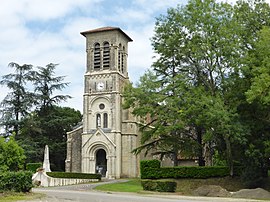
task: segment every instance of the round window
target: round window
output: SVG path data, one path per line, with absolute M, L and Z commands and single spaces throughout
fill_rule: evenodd
M 105 107 L 105 106 L 102 102 L 99 106 L 99 107 L 102 111 Z

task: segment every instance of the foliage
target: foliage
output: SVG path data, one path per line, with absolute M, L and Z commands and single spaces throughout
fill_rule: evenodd
M 32 183 L 32 172 L 26 171 L 21 171 L 17 172 L 1 172 L 0 175 L 0 190 L 2 191 L 6 191 L 25 192 L 29 192 L 33 186 Z
M 141 183 L 143 187 L 144 190 L 150 191 L 167 192 L 175 192 L 177 185 L 178 184 L 174 181 L 166 181 L 150 180 L 142 180 Z
M 24 150 L 22 149 L 12 137 L 7 141 L 2 137 L 0 137 L 0 171 L 17 171 L 23 169 L 24 164 L 25 160 Z
M 247 99 L 250 103 L 254 101 L 255 100 L 259 100 L 261 103 L 270 105 L 270 65 L 269 67 L 270 61 L 270 29 L 269 27 L 265 27 L 259 32 L 258 36 L 259 38 L 258 40 L 255 44 L 255 49 L 250 54 L 248 59 L 247 64 L 251 69 L 250 69 L 252 77 L 251 82 L 252 82 L 250 88 L 246 93 L 247 97 Z
M 15 73 L 4 75 L 0 83 L 2 85 L 6 85 L 11 91 L 1 103 L 1 108 L 2 116 L 0 121 L 0 125 L 5 127 L 5 134 L 1 134 L 5 137 L 12 135 L 14 135 L 15 138 L 25 151 L 25 153 L 27 162 L 37 162 L 42 161 L 43 157 L 44 146 L 47 144 L 51 149 L 52 165 L 55 170 L 63 170 L 66 150 L 66 132 L 70 130 L 81 121 L 81 113 L 73 109 L 66 107 L 61 108 L 57 106 L 61 101 L 65 101 L 71 97 L 68 95 L 59 95 L 55 94 L 55 91 L 62 90 L 69 85 L 63 81 L 65 76 L 55 76 L 55 69 L 57 65 L 51 63 L 43 67 L 34 67 L 31 65 L 20 65 L 16 63 L 10 63 L 9 66 L 15 69 Z M 33 92 L 29 91 L 28 88 L 33 89 Z
M 35 95 L 35 96 L 37 100 L 37 108 L 40 110 L 37 110 L 41 113 L 45 113 L 46 114 L 48 109 L 54 105 L 71 98 L 71 96 L 67 95 L 53 95 L 54 91 L 64 89 L 70 83 L 63 83 L 62 81 L 64 80 L 64 76 L 54 76 L 55 72 L 55 69 L 58 64 L 55 64 L 51 63 L 47 65 L 45 66 L 47 67 L 41 67 L 39 66 L 37 67 L 38 71 L 33 71 L 32 74 L 32 79 L 34 87 Z
M 2 116 L 0 125 L 5 127 L 5 134 L 2 135 L 6 137 L 9 136 L 14 132 L 17 136 L 20 128 L 20 123 L 24 115 L 28 113 L 33 103 L 33 97 L 32 93 L 27 90 L 26 85 L 30 78 L 30 72 L 33 66 L 25 64 L 21 66 L 19 64 L 11 62 L 13 63 L 9 63 L 9 67 L 14 68 L 15 73 L 11 73 L 3 76 L 1 82 L 0 80 L 0 84 L 5 86 L 12 92 L 9 92 L 1 103 L 1 110 Z
M 27 157 L 27 162 L 43 162 L 44 150 L 45 145 L 49 146 L 50 157 L 51 169 L 55 171 L 64 171 L 64 167 L 66 155 L 66 132 L 72 130 L 81 120 L 82 116 L 80 111 L 67 107 L 52 106 L 48 109 L 46 114 L 33 113 L 25 119 L 25 127 L 22 131 L 22 133 L 18 139 L 21 146 L 25 149 Z M 30 125 L 32 127 L 26 127 Z
M 101 176 L 100 174 L 96 174 L 82 173 L 77 173 L 61 172 L 47 172 L 46 174 L 51 177 L 56 178 L 68 178 L 85 179 L 97 179 L 101 180 Z
M 169 9 L 166 14 L 157 18 L 152 44 L 154 50 L 157 55 L 151 69 L 142 76 L 139 82 L 135 87 L 131 85 L 126 88 L 124 95 L 126 108 L 131 108 L 135 116 L 139 117 L 141 121 L 140 128 L 142 132 L 141 146 L 134 150 L 136 154 L 143 152 L 170 157 L 176 166 L 179 157 L 197 157 L 199 165 L 213 165 L 213 155 L 219 153 L 218 161 L 229 166 L 230 175 L 234 176 L 234 162 L 240 162 L 247 170 L 258 170 L 259 176 L 264 177 L 269 164 L 270 145 L 269 140 L 270 136 L 269 129 L 269 55 L 270 5 L 262 0 L 246 1 L 239 1 L 233 5 L 213 0 L 190 0 L 186 5 Z M 250 169 L 255 165 L 256 169 Z M 248 164 L 249 160 L 253 164 Z
M 152 163 L 150 159 L 149 161 L 141 161 L 141 179 L 154 179 L 169 178 L 173 178 L 177 179 L 182 178 L 205 178 L 230 176 L 230 172 L 229 167 L 225 166 L 203 166 L 205 167 L 194 166 L 178 167 L 157 167 L 156 164 L 156 160 L 151 160 L 153 161 Z M 236 167 L 235 170 L 235 176 L 240 175 L 242 170 L 242 167 Z M 152 167 L 150 166 L 155 165 Z
M 141 79 L 139 84 L 136 88 L 128 87 L 124 95 L 127 107 L 133 107 L 133 114 L 140 117 L 149 116 L 149 120 L 145 120 L 142 125 L 142 146 L 134 152 L 157 150 L 156 154 L 167 154 L 177 164 L 177 157 L 199 157 L 199 165 L 211 164 L 211 153 L 214 145 L 224 150 L 220 145 L 224 143 L 228 161 L 232 162 L 231 145 L 235 140 L 241 140 L 241 125 L 234 127 L 235 123 L 239 122 L 235 109 L 227 106 L 223 95 L 227 87 L 228 77 L 236 71 L 238 64 L 238 59 L 242 53 L 237 36 L 238 25 L 232 18 L 233 7 L 226 3 L 218 3 L 213 0 L 200 1 L 192 0 L 185 6 L 169 9 L 166 16 L 161 16 L 157 19 L 154 36 L 152 40 L 153 49 L 159 55 L 153 65 L 153 70 L 146 73 Z M 204 155 L 206 146 L 209 148 L 208 157 Z
M 42 167 L 42 163 L 27 163 L 26 166 L 26 170 L 30 171 L 34 173 L 37 172 L 37 169 Z
M 143 171 L 148 169 L 151 168 L 157 169 L 161 167 L 161 164 L 159 160 L 153 159 L 155 160 L 144 160 L 140 161 L 140 170 L 144 170 Z

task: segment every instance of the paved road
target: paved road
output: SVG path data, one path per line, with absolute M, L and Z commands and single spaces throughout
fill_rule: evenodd
M 86 184 L 67 186 L 57 187 L 43 188 L 39 188 L 33 189 L 33 192 L 44 193 L 48 196 L 45 198 L 36 200 L 32 200 L 32 202 L 72 202 L 70 201 L 77 202 L 199 202 L 197 201 L 204 202 L 238 202 L 236 201 L 243 202 L 256 202 L 259 200 L 240 199 L 220 198 L 202 197 L 198 197 L 182 196 L 171 194 L 164 195 L 158 194 L 155 195 L 151 194 L 144 195 L 124 193 L 115 193 L 94 191 L 93 188 L 98 185 L 106 183 L 111 183 L 118 182 L 124 180 L 114 180 L 116 181 L 102 182 L 103 183 Z

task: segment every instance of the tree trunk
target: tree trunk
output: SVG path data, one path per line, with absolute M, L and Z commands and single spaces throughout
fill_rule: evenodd
M 203 154 L 203 150 L 202 139 L 202 130 L 199 126 L 197 129 L 196 127 L 197 133 L 197 141 L 199 145 L 198 158 L 198 162 L 199 166 L 205 166 L 205 162 Z
M 177 153 L 173 153 L 173 162 L 174 166 L 178 166 L 178 162 Z
M 226 136 L 223 138 L 225 138 L 226 148 L 227 157 L 227 161 L 229 168 L 231 178 L 234 174 L 234 170 L 233 163 L 232 155 L 231 144 L 228 136 L 224 135 Z

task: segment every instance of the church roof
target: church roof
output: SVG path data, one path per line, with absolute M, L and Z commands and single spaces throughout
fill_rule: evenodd
M 114 27 L 106 26 L 108 27 L 103 27 L 99 28 L 86 31 L 81 32 L 80 34 L 81 34 L 86 37 L 87 34 L 95 33 L 100 32 L 111 31 L 118 30 L 120 32 L 125 36 L 126 36 L 129 41 L 133 41 L 129 36 L 118 27 Z

